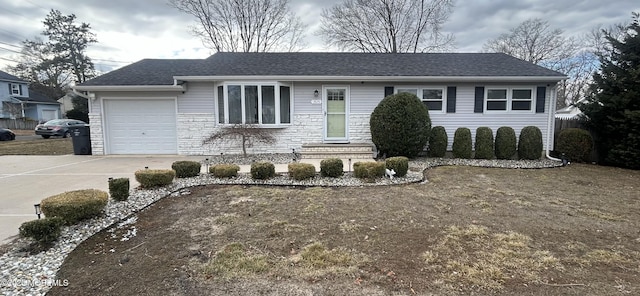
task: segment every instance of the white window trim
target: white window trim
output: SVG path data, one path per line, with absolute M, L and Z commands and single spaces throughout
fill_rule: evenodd
M 218 118 L 216 121 L 217 125 L 223 127 L 232 127 L 239 124 L 246 124 L 245 95 L 245 86 L 257 86 L 258 92 L 258 123 L 253 123 L 252 125 L 258 128 L 284 128 L 292 125 L 293 121 L 293 87 L 290 83 L 275 81 L 226 81 L 214 85 L 215 92 L 215 103 L 216 117 L 219 113 L 218 94 L 218 87 L 223 86 L 224 123 L 220 123 Z M 276 121 L 272 124 L 262 124 L 262 86 L 273 86 L 274 88 L 275 113 Z M 241 96 L 242 123 L 229 123 L 229 110 L 228 87 L 229 85 L 240 86 L 241 90 L 240 96 Z M 280 104 L 280 86 L 285 86 L 290 88 L 290 108 L 289 112 L 290 118 L 290 123 L 281 123 Z
M 532 86 L 491 86 L 489 87 L 485 87 L 483 102 L 484 113 L 498 113 L 496 114 L 505 113 L 511 113 L 530 114 L 535 113 L 535 108 L 536 88 Z M 506 110 L 487 110 L 488 100 L 488 94 L 489 90 L 506 90 Z M 512 110 L 513 94 L 513 90 L 531 90 L 531 98 L 530 100 L 531 104 L 529 110 Z M 527 101 L 525 100 L 515 100 L 518 101 Z M 494 101 L 499 101 L 497 100 L 491 100 Z
M 447 107 L 447 87 L 443 86 L 405 86 L 401 85 L 394 87 L 394 94 L 397 94 L 399 89 L 417 89 L 417 95 L 421 102 L 426 102 L 426 100 L 423 100 L 422 97 L 423 90 L 442 90 L 442 110 L 433 110 L 429 109 L 429 112 L 436 114 L 442 113 L 446 113 Z
M 21 86 L 19 84 L 11 83 L 11 91 L 10 95 L 22 96 L 21 90 Z M 17 91 L 17 93 L 13 93 L 16 91 Z

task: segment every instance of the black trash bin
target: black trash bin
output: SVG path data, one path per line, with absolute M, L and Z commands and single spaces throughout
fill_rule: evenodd
M 77 155 L 91 155 L 91 149 L 90 132 L 89 125 L 83 126 L 76 126 L 70 128 L 70 132 L 72 139 L 74 154 Z

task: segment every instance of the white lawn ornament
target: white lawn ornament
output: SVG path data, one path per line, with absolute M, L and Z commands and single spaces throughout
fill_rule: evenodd
M 396 173 L 393 169 L 389 170 L 390 169 L 385 169 L 385 175 L 389 177 L 390 179 L 394 179 L 393 178 Z

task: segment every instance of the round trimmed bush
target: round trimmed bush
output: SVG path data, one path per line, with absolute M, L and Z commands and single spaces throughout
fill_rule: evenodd
M 107 192 L 94 189 L 71 191 L 48 197 L 41 201 L 41 206 L 42 212 L 45 216 L 50 218 L 54 217 L 58 217 L 64 220 L 67 225 L 71 225 L 85 219 L 89 219 L 100 215 L 107 204 L 109 196 Z
M 475 146 L 475 159 L 493 159 L 494 155 L 494 141 L 493 134 L 492 130 L 488 127 L 480 127 L 476 129 Z
M 472 150 L 472 138 L 470 129 L 461 127 L 461 128 L 456 129 L 454 136 L 454 140 L 452 150 L 454 158 L 458 158 L 469 159 L 471 158 Z
M 503 126 L 497 129 L 495 140 L 495 155 L 497 159 L 512 159 L 516 151 L 516 138 L 515 131 L 510 127 Z
M 251 172 L 252 179 L 265 180 L 271 178 L 275 176 L 275 167 L 273 163 L 267 162 L 255 162 L 251 164 L 250 174 Z
M 313 178 L 316 174 L 316 170 L 314 165 L 306 163 L 289 163 L 288 166 L 288 172 L 291 178 L 295 180 L 304 180 Z
M 374 110 L 370 118 L 370 127 L 373 143 L 375 144 L 380 155 L 385 155 L 388 157 L 399 156 L 416 157 L 425 147 L 427 143 L 431 129 L 431 122 L 427 108 L 416 95 L 405 93 L 401 93 L 388 96 L 381 101 Z
M 108 184 L 111 198 L 117 201 L 124 201 L 128 199 L 129 195 L 130 183 L 129 178 L 118 178 L 114 179 L 109 179 Z
M 372 180 L 377 178 L 384 177 L 386 165 L 385 162 L 374 162 L 368 161 L 366 162 L 358 162 L 354 163 L 354 174 L 355 178 Z
M 542 134 L 539 128 L 535 126 L 527 126 L 522 129 L 519 137 L 518 146 L 518 154 L 521 159 L 533 160 L 541 158 L 542 154 L 543 144 L 542 138 Z
M 443 126 L 435 126 L 431 131 L 429 139 L 428 152 L 428 157 L 445 157 L 446 151 L 448 144 L 448 138 L 446 130 Z
M 385 161 L 386 169 L 390 169 L 389 170 L 393 169 L 396 173 L 395 177 L 402 177 L 406 175 L 408 170 L 408 158 L 403 156 L 397 156 L 399 157 L 395 157 L 387 158 Z
M 174 171 L 176 171 L 176 177 L 181 178 L 194 177 L 199 175 L 201 170 L 201 163 L 194 161 L 176 161 L 171 166 Z
M 141 188 L 150 188 L 164 186 L 171 184 L 177 173 L 173 170 L 159 169 L 144 169 L 136 171 L 134 175 L 136 179 L 140 184 Z
M 321 176 L 324 177 L 341 177 L 343 174 L 343 163 L 341 159 L 337 158 L 329 158 L 327 159 L 323 159 L 320 164 L 321 170 Z
M 64 220 L 59 217 L 45 217 L 47 218 L 24 222 L 19 228 L 19 232 L 20 236 L 24 237 L 28 237 L 33 239 L 37 242 L 44 245 L 49 244 L 57 240 L 61 233 L 61 226 L 64 225 Z
M 218 164 L 209 168 L 209 172 L 215 177 L 220 178 L 227 178 L 236 177 L 240 168 L 238 165 L 232 164 Z
M 556 148 L 557 152 L 564 153 L 571 161 L 580 162 L 589 162 L 591 159 L 591 152 L 593 144 L 593 139 L 590 133 L 585 130 L 577 128 L 569 128 L 563 130 L 559 133 Z

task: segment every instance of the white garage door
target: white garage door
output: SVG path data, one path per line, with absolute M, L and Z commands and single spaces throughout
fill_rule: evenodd
M 104 105 L 107 145 L 107 154 L 177 154 L 176 111 L 175 100 L 169 99 L 126 99 L 124 100 L 105 100 Z

